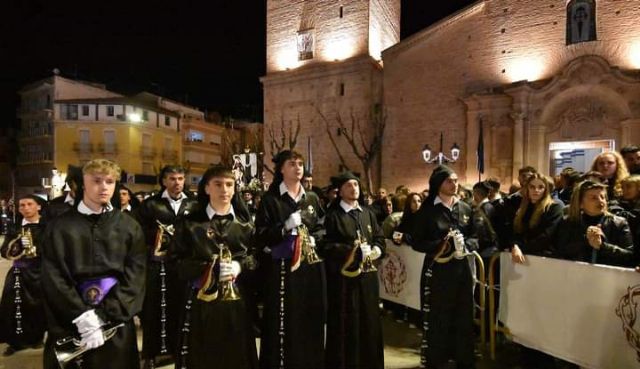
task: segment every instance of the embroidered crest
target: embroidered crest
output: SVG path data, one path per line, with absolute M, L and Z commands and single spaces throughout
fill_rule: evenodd
M 314 214 L 315 212 L 315 210 L 313 206 L 311 205 L 309 205 L 307 209 L 308 214 Z
M 367 229 L 370 235 L 371 233 L 372 235 L 373 230 L 372 232 L 372 227 L 371 225 L 367 225 Z
M 639 314 L 638 301 L 637 301 L 640 296 L 640 285 L 633 286 L 629 286 L 626 295 L 622 296 L 615 310 L 615 314 L 621 319 L 623 331 L 630 346 L 636 351 L 638 362 L 640 362 L 640 332 L 638 328 L 638 318 Z
M 91 305 L 96 305 L 100 302 L 103 292 L 100 288 L 99 286 L 91 286 L 85 291 L 85 295 L 84 297 L 85 301 Z

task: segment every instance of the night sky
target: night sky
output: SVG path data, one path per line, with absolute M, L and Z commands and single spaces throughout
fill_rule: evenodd
M 15 110 L 19 104 L 17 90 L 23 85 L 52 75 L 53 68 L 59 68 L 62 76 L 103 83 L 111 90 L 125 94 L 130 94 L 146 90 L 205 109 L 221 111 L 224 115 L 231 114 L 238 118 L 261 119 L 262 103 L 262 90 L 258 79 L 265 74 L 265 0 L 150 1 L 92 1 L 16 0 L 6 5 L 0 28 L 0 121 L 2 126 L 15 124 Z M 425 0 L 402 0 L 401 37 L 405 38 L 438 20 L 474 2 L 470 0 L 429 1 Z

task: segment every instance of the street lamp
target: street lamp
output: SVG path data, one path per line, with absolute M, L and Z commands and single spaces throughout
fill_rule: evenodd
M 438 153 L 432 158 L 432 151 L 429 145 L 425 144 L 422 151 L 423 160 L 428 164 L 438 163 L 439 165 L 447 163 L 452 163 L 456 162 L 459 158 L 460 152 L 460 147 L 455 142 L 451 149 L 451 157 L 446 156 L 443 151 L 443 134 L 441 131 L 440 138 L 440 148 Z

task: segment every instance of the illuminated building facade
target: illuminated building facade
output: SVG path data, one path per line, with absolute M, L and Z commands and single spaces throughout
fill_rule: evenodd
M 282 114 L 294 117 L 299 113 L 304 117 L 300 142 L 306 142 L 305 135 L 313 134 L 315 144 L 330 155 L 333 149 L 320 124 L 317 111 L 348 109 L 355 106 L 359 97 L 363 105 L 380 103 L 388 119 L 378 174 L 380 183 L 392 188 L 403 183 L 416 191 L 424 188 L 431 169 L 424 164 L 420 151 L 425 143 L 435 144 L 440 133 L 444 131 L 445 149 L 456 143 L 461 146 L 461 159 L 453 165 L 463 182 L 477 181 L 476 156 L 479 128 L 482 121 L 485 150 L 485 176 L 498 177 L 506 187 L 513 181 L 519 167 L 530 164 L 549 174 L 554 174 L 568 155 L 618 148 L 630 143 L 640 143 L 640 38 L 640 9 L 634 0 L 547 0 L 543 1 L 481 0 L 400 42 L 381 36 L 382 60 L 377 59 L 367 34 L 389 35 L 399 28 L 399 2 L 365 1 L 328 1 L 316 6 L 313 19 L 339 23 L 339 9 L 372 9 L 385 3 L 383 22 L 369 27 L 351 24 L 340 30 L 344 36 L 335 35 L 336 26 L 331 27 L 331 39 L 353 41 L 355 55 L 366 56 L 375 64 L 383 83 L 362 83 L 353 100 L 326 96 L 330 89 L 306 77 L 323 68 L 316 81 L 341 81 L 354 74 L 341 68 L 359 57 L 332 62 L 319 44 L 325 37 L 321 28 L 314 27 L 314 58 L 318 58 L 316 66 L 307 60 L 291 61 L 284 50 L 305 51 L 304 24 L 305 5 L 321 3 L 314 1 L 296 2 L 297 9 L 283 1 L 268 1 L 267 75 L 263 80 L 265 88 L 265 129 L 279 125 Z M 321 184 L 338 170 L 333 159 L 327 164 L 316 160 Z M 293 43 L 288 47 L 284 40 L 303 40 L 301 47 Z M 335 50 L 346 50 L 343 43 Z M 376 97 L 366 101 L 365 96 Z

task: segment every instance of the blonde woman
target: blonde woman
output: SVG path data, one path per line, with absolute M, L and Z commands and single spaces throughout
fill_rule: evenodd
M 517 263 L 524 263 L 528 254 L 540 256 L 550 255 L 552 253 L 551 246 L 556 227 L 562 219 L 563 211 L 563 205 L 553 200 L 551 194 L 553 187 L 551 179 L 539 173 L 533 173 L 524 185 L 523 198 L 514 220 L 514 234 L 511 248 L 512 260 Z
M 602 174 L 604 184 L 608 185 L 607 193 L 609 202 L 615 199 L 617 200 L 622 194 L 622 187 L 621 183 L 623 179 L 629 176 L 629 174 L 625 162 L 620 154 L 614 151 L 600 153 L 594 160 L 591 169 L 592 171 L 596 171 Z

